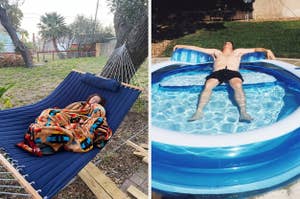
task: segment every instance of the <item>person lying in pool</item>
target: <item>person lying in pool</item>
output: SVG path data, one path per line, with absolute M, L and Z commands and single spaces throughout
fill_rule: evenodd
M 206 53 L 212 55 L 214 59 L 213 72 L 206 77 L 206 81 L 204 86 L 204 90 L 201 93 L 197 109 L 195 113 L 188 121 L 194 121 L 202 118 L 203 113 L 203 109 L 208 102 L 212 92 L 212 89 L 218 85 L 224 82 L 229 84 L 234 90 L 234 96 L 239 108 L 240 117 L 239 120 L 241 122 L 250 122 L 254 119 L 246 112 L 246 101 L 244 92 L 242 86 L 243 78 L 239 72 L 239 68 L 241 57 L 245 54 L 255 52 L 265 52 L 268 59 L 276 59 L 272 51 L 268 49 L 262 48 L 242 48 L 234 49 L 234 45 L 232 41 L 224 42 L 222 51 L 217 49 L 201 48 L 201 47 L 182 45 L 175 45 L 174 50 L 178 48 L 182 48 L 194 50 Z
M 24 137 L 24 141 L 16 144 L 21 148 L 35 155 L 39 156 L 52 154 L 62 149 L 75 152 L 86 152 L 91 150 L 95 146 L 102 148 L 112 135 L 112 132 L 108 125 L 105 117 L 106 113 L 104 106 L 104 99 L 97 94 L 93 94 L 85 101 L 75 102 L 62 109 L 54 108 L 50 108 L 43 111 L 29 127 Z

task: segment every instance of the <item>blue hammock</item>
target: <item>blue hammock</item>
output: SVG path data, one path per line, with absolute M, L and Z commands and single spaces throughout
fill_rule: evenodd
M 25 133 L 29 125 L 34 122 L 36 117 L 45 109 L 51 107 L 64 107 L 72 102 L 85 100 L 90 94 L 97 93 L 104 97 L 106 101 L 105 107 L 107 112 L 107 121 L 114 133 L 125 116 L 136 100 L 141 91 L 137 89 L 127 86 L 116 81 L 95 76 L 89 73 L 83 73 L 72 71 L 56 89 L 47 97 L 41 101 L 31 105 L 0 111 L 0 147 L 3 148 L 16 163 L 15 167 L 21 167 L 20 173 L 23 174 L 28 182 L 34 182 L 32 185 L 35 189 L 40 191 L 40 196 L 51 198 L 61 189 L 90 161 L 94 158 L 100 150 L 96 148 L 86 153 L 60 152 L 51 156 L 36 157 L 15 146 L 17 142 L 22 141 Z

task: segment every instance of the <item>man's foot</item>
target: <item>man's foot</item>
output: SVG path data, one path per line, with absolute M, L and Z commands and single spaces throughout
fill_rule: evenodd
M 187 120 L 190 122 L 195 121 L 201 119 L 202 117 L 202 112 L 196 112 L 192 117 Z
M 239 123 L 240 122 L 245 122 L 250 123 L 253 119 L 249 114 L 245 112 L 246 113 L 240 113 Z

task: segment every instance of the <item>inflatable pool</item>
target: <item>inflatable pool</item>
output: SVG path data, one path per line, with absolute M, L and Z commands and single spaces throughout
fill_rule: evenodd
M 227 85 L 220 85 L 214 91 L 211 99 L 204 110 L 204 116 L 201 120 L 193 122 L 186 122 L 196 109 L 198 97 L 204 83 L 205 77 L 212 69 L 212 58 L 208 55 L 199 52 L 183 49 L 177 49 L 173 54 L 171 61 L 160 63 L 152 66 L 152 104 L 151 129 L 152 151 L 152 188 L 163 192 L 183 194 L 231 194 L 257 191 L 279 186 L 300 174 L 300 71 L 293 65 L 284 62 L 273 60 L 265 60 L 264 53 L 256 53 L 248 54 L 242 57 L 241 72 L 245 80 L 244 89 L 247 99 L 248 112 L 255 118 L 250 124 L 238 122 L 238 110 L 232 96 L 232 89 Z

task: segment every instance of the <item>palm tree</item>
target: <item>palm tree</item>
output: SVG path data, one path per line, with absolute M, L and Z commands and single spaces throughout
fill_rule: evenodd
M 37 26 L 41 29 L 40 30 L 39 32 L 42 37 L 42 38 L 46 40 L 51 39 L 53 43 L 53 45 L 56 51 L 60 51 L 58 49 L 57 43 L 57 39 L 65 35 L 66 31 L 67 31 L 67 27 L 65 23 L 65 18 L 55 12 L 51 12 L 53 13 L 47 13 L 40 18 L 40 22 Z

